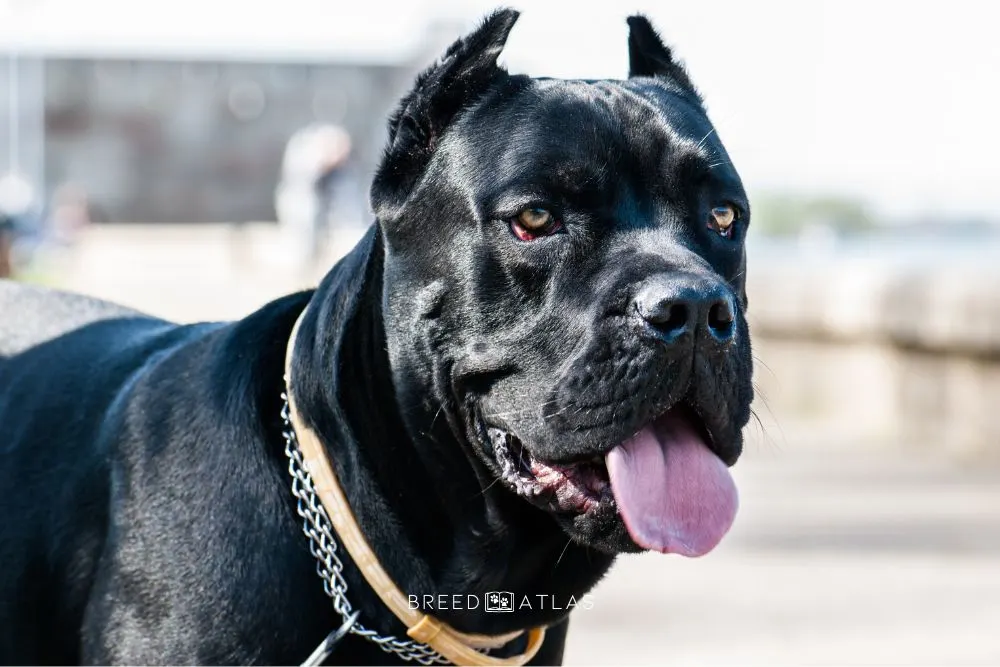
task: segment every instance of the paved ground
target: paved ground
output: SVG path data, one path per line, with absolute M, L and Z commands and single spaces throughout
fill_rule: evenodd
M 1000 472 L 959 468 L 943 460 L 905 458 L 896 452 L 819 442 L 802 432 L 781 448 L 753 445 L 735 470 L 743 505 L 734 531 L 716 552 L 698 561 L 651 555 L 626 558 L 596 591 L 593 610 L 580 610 L 568 655 L 572 664 L 630 663 L 799 665 L 919 664 L 923 665 L 1000 664 Z
M 655 555 L 625 557 L 595 592 L 593 609 L 577 611 L 567 657 L 571 664 L 764 664 L 768 665 L 967 664 L 1000 665 L 1000 469 L 964 466 L 931 456 L 929 448 L 914 447 L 906 452 L 851 441 L 832 431 L 799 424 L 788 414 L 771 418 L 764 412 L 767 434 L 751 429 L 751 442 L 735 473 L 742 492 L 742 510 L 733 533 L 716 552 L 698 561 Z M 270 298 L 312 282 L 319 273 L 304 268 L 270 231 L 252 226 L 242 244 L 226 227 L 207 227 L 195 234 L 184 228 L 104 230 L 89 236 L 79 254 L 63 257 L 43 275 L 49 280 L 179 320 L 236 318 Z

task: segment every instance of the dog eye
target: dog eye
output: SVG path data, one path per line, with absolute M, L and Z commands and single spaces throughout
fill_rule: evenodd
M 721 236 L 728 239 L 733 238 L 734 222 L 739 218 L 738 213 L 732 205 L 724 204 L 712 208 L 710 212 L 710 219 L 707 224 L 708 228 L 713 230 Z
M 529 241 L 539 237 L 551 235 L 559 231 L 563 226 L 550 211 L 542 208 L 527 208 L 510 221 L 512 230 L 521 241 Z

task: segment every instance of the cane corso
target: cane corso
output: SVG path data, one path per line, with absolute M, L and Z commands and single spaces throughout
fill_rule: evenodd
M 328 598 L 293 498 L 283 435 L 284 356 L 293 326 L 303 313 L 293 348 L 291 390 L 304 421 L 319 435 L 363 532 L 394 582 L 424 610 L 460 631 L 496 635 L 539 625 L 550 627 L 535 663 L 561 662 L 570 608 L 605 575 L 618 553 L 648 550 L 692 556 L 711 551 L 732 523 L 738 500 L 728 469 L 740 455 L 752 394 L 744 273 L 749 208 L 743 187 L 687 74 L 643 16 L 629 18 L 630 73 L 624 80 L 552 80 L 510 74 L 496 62 L 518 13 L 497 11 L 422 73 L 389 120 L 388 143 L 369 192 L 377 222 L 315 289 L 276 300 L 238 322 L 179 325 L 82 297 L 3 283 L 0 291 L 0 663 L 299 664 L 343 620 Z M 406 638 L 406 629 L 375 594 L 341 548 L 346 595 L 363 625 L 382 637 Z M 353 632 L 337 643 L 330 661 L 355 664 L 398 662 L 370 638 Z M 467 600 L 491 591 L 513 592 L 519 602 L 511 613 L 491 613 Z M 523 635 L 491 655 L 523 651 Z

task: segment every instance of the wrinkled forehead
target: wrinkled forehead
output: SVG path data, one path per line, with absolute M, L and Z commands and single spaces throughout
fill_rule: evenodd
M 606 184 L 609 179 L 652 180 L 662 183 L 680 171 L 711 174 L 712 178 L 739 186 L 739 178 L 703 109 L 688 97 L 655 83 L 627 81 L 576 81 L 532 79 L 513 94 L 492 97 L 466 115 L 459 123 L 462 131 L 452 134 L 441 149 L 478 173 L 483 182 L 497 188 L 527 182 L 566 189 L 589 188 Z

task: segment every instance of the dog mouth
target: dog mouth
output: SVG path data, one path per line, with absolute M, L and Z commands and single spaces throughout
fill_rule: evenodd
M 601 503 L 610 504 L 613 500 L 608 470 L 602 456 L 595 456 L 590 459 L 565 464 L 547 463 L 533 456 L 519 439 L 508 431 L 495 427 L 486 427 L 487 437 L 500 473 L 500 479 L 519 495 L 544 508 L 554 512 L 579 514 L 595 510 Z
M 714 447 L 711 431 L 692 406 L 682 403 L 673 407 L 622 442 L 603 448 L 601 454 L 569 462 L 546 462 L 531 453 L 530 448 L 509 431 L 482 423 L 485 438 L 498 467 L 500 480 L 510 489 L 533 504 L 554 513 L 566 515 L 588 515 L 604 509 L 616 511 L 632 539 L 641 548 L 690 556 L 700 556 L 712 550 L 732 526 L 738 506 L 738 497 L 726 463 Z

